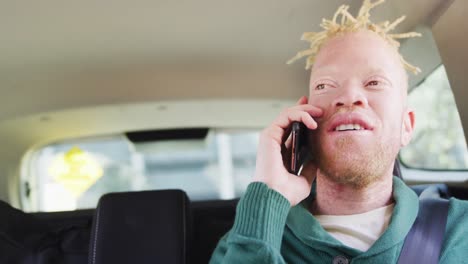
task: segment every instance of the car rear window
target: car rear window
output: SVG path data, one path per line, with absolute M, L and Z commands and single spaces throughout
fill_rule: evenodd
M 210 129 L 205 138 L 193 139 L 177 139 L 137 142 L 132 142 L 124 135 L 80 139 L 52 144 L 37 150 L 26 165 L 24 181 L 28 190 L 23 202 L 25 208 L 31 211 L 59 211 L 95 207 L 100 196 L 109 192 L 166 189 L 180 189 L 185 190 L 191 200 L 230 199 L 241 196 L 253 175 L 259 131 L 251 131 Z

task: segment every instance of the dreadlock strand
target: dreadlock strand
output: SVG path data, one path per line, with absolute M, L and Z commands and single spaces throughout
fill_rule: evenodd
M 319 32 L 307 32 L 302 35 L 301 40 L 304 40 L 310 43 L 309 49 L 299 52 L 291 59 L 286 63 L 290 64 L 303 57 L 308 56 L 306 60 L 306 69 L 309 69 L 315 60 L 315 57 L 323 45 L 327 40 L 347 32 L 356 32 L 359 30 L 368 30 L 377 34 L 398 51 L 400 44 L 396 39 L 401 39 L 417 37 L 421 36 L 421 34 L 416 32 L 410 32 L 398 34 L 387 34 L 391 31 L 405 19 L 405 16 L 401 16 L 393 22 L 385 21 L 378 23 L 373 23 L 370 19 L 370 10 L 386 1 L 384 0 L 378 0 L 373 2 L 372 0 L 363 0 L 362 6 L 360 8 L 357 16 L 353 17 L 348 11 L 349 7 L 348 5 L 341 5 L 334 14 L 332 19 L 330 20 L 323 18 L 320 24 L 320 26 L 323 30 Z M 400 59 L 406 69 L 415 74 L 419 73 L 421 70 L 405 61 L 400 53 Z M 339 18 L 340 23 L 336 22 Z
M 401 17 L 397 19 L 392 23 L 385 28 L 384 31 L 387 32 L 392 30 L 399 24 L 404 20 L 405 20 L 406 16 L 401 16 Z
M 422 35 L 421 33 L 415 32 L 406 32 L 408 33 L 396 34 L 389 34 L 387 35 L 393 39 L 411 38 L 414 37 L 421 37 Z

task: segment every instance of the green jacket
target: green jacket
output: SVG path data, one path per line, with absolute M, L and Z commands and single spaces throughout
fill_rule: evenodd
M 399 179 L 394 176 L 393 185 L 393 194 L 395 205 L 392 217 L 387 229 L 371 248 L 365 252 L 345 246 L 326 232 L 315 218 L 306 208 L 307 203 L 313 198 L 314 194 L 302 203 L 291 208 L 289 203 L 280 193 L 268 188 L 265 184 L 256 182 L 249 185 L 245 194 L 239 202 L 233 227 L 219 242 L 209 263 L 347 263 L 397 263 L 405 238 L 417 216 L 419 204 L 417 195 Z M 452 198 L 450 202 L 445 237 L 440 258 L 440 263 L 468 263 L 468 202 Z

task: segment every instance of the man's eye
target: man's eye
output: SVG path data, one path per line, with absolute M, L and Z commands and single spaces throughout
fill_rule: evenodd
M 375 86 L 379 85 L 379 81 L 374 80 L 369 82 L 366 84 L 369 86 Z
M 315 90 L 321 90 L 325 89 L 325 84 L 318 84 L 315 88 Z

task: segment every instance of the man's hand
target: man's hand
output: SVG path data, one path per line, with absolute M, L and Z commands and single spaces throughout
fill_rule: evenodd
M 295 106 L 286 109 L 275 119 L 271 125 L 264 129 L 260 135 L 256 164 L 255 174 L 253 180 L 255 182 L 262 182 L 281 194 L 290 202 L 291 206 L 295 206 L 303 200 L 310 194 L 312 182 L 316 175 L 316 167 L 310 162 L 305 164 L 300 176 L 289 173 L 283 162 L 282 148 L 285 149 L 284 145 L 290 133 L 292 122 L 297 121 L 301 122 L 309 129 L 317 129 L 317 124 L 312 116 L 317 117 L 322 116 L 322 110 L 307 103 L 307 97 L 303 96 L 299 100 Z M 287 152 L 290 152 L 290 146 L 286 146 Z

